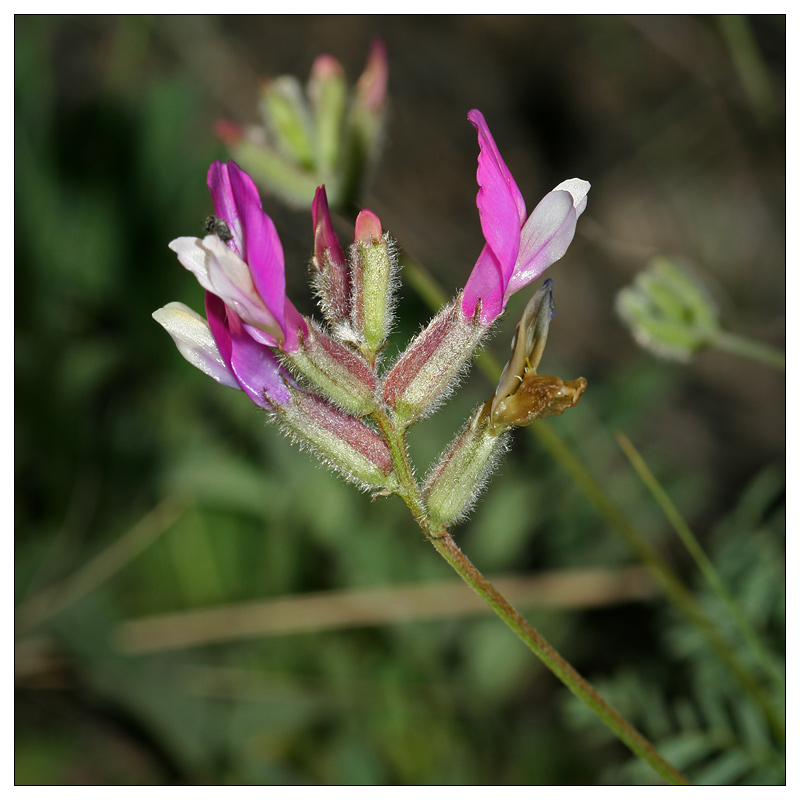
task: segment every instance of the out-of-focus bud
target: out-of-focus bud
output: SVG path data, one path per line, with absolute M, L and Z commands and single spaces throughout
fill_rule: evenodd
M 371 427 L 362 421 L 346 414 L 318 397 L 295 389 L 291 389 L 292 400 L 289 404 L 275 406 L 274 411 L 288 433 L 302 446 L 309 446 L 326 464 L 340 472 L 343 476 L 363 489 L 388 493 L 396 490 L 398 484 L 394 473 L 391 455 L 384 439 Z
M 357 218 L 355 225 L 355 241 L 351 250 L 351 320 L 353 329 L 362 342 L 361 350 L 372 365 L 389 332 L 394 302 L 394 277 L 397 270 L 395 258 L 389 238 L 382 233 L 380 219 L 370 210 L 362 210 Z
M 299 337 L 300 346 L 294 351 L 284 353 L 284 360 L 294 373 L 305 378 L 341 409 L 359 417 L 368 414 L 374 409 L 376 382 L 374 371 L 360 355 L 330 336 L 313 320 L 306 320 L 308 333 Z
M 312 121 L 307 102 L 305 100 L 300 82 L 292 76 L 283 76 L 273 80 L 267 80 L 263 83 L 260 109 L 278 150 L 304 168 L 310 167 L 314 162 L 314 150 Z
M 361 109 L 373 115 L 382 113 L 386 106 L 388 83 L 388 59 L 385 43 L 381 40 L 374 40 L 371 46 L 364 71 L 357 82 L 354 109 Z
M 317 186 L 325 184 L 331 206 L 348 212 L 357 207 L 368 169 L 377 158 L 381 145 L 387 99 L 388 65 L 385 47 L 381 41 L 372 45 L 365 70 L 349 98 L 342 65 L 330 55 L 319 56 L 314 63 L 305 94 L 296 78 L 285 76 L 265 83 L 260 106 L 263 122 L 260 126 L 239 127 L 229 122 L 217 123 L 215 130 L 229 148 L 232 156 L 262 187 L 273 192 L 292 205 L 305 208 L 311 205 Z
M 384 379 L 382 389 L 384 400 L 393 411 L 398 424 L 406 426 L 432 412 L 456 387 L 487 329 L 479 325 L 477 318 L 467 319 L 461 309 L 460 295 L 454 303 L 444 308 L 410 344 Z
M 565 410 L 574 406 L 586 388 L 586 380 L 582 378 L 566 382 L 557 377 L 538 375 L 537 369 L 543 353 L 554 308 L 552 297 L 552 282 L 549 278 L 530 300 L 517 327 L 512 344 L 512 356 L 503 371 L 494 396 L 489 402 L 489 428 L 494 431 L 502 431 L 511 426 L 525 426 L 540 418 L 562 414 Z
M 308 94 L 312 109 L 317 137 L 317 164 L 323 182 L 330 180 L 334 176 L 341 154 L 341 140 L 344 117 L 347 106 L 347 89 L 343 70 L 341 65 L 334 57 L 323 55 L 317 58 L 313 64 L 308 86 Z
M 489 425 L 488 403 L 476 410 L 464 428 L 446 449 L 426 478 L 423 488 L 423 498 L 435 529 L 448 526 L 465 518 L 483 491 L 502 454 L 506 451 L 509 437 L 508 428 L 497 432 Z
M 366 66 L 356 85 L 354 98 L 350 108 L 344 141 L 343 177 L 342 196 L 356 199 L 360 194 L 369 169 L 377 160 L 382 144 L 388 96 L 388 61 L 385 43 L 376 39 L 371 47 Z
M 317 190 L 312 207 L 312 214 L 314 229 L 314 255 L 312 260 L 314 288 L 320 300 L 321 309 L 327 322 L 335 331 L 341 323 L 350 321 L 350 271 L 344 251 L 333 228 L 328 206 L 325 187 L 321 186 Z
M 718 313 L 704 286 L 687 269 L 671 259 L 660 257 L 651 261 L 647 268 L 638 274 L 631 285 L 621 290 L 616 297 L 616 310 L 640 346 L 661 357 L 684 361 L 713 342 L 720 329 Z

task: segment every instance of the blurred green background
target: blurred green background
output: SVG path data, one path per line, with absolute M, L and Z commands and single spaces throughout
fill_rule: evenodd
M 592 181 L 589 205 L 567 257 L 551 270 L 557 308 L 542 369 L 566 379 L 584 375 L 590 388 L 575 410 L 547 422 L 568 442 L 629 518 L 703 598 L 693 566 L 615 444 L 614 429 L 631 437 L 696 531 L 779 665 L 784 649 L 785 376 L 726 354 L 706 351 L 688 365 L 661 362 L 638 349 L 613 312 L 614 296 L 656 254 L 681 257 L 708 283 L 729 328 L 782 348 L 785 325 L 785 17 L 28 17 L 15 20 L 15 411 L 16 783 L 571 784 L 652 781 L 497 619 L 468 612 L 469 592 L 427 544 L 399 499 L 370 500 L 291 446 L 241 394 L 221 388 L 185 363 L 150 313 L 173 299 L 201 308 L 203 292 L 166 246 L 173 237 L 199 234 L 211 206 L 204 179 L 210 160 L 226 157 L 211 128 L 219 117 L 254 123 L 260 79 L 291 73 L 305 80 L 316 54 L 338 57 L 352 82 L 360 72 L 372 37 L 385 39 L 390 60 L 390 106 L 384 152 L 362 204 L 375 210 L 403 252 L 423 263 L 450 293 L 463 284 L 482 244 L 474 198 L 477 145 L 466 112 L 481 109 L 530 207 L 562 179 L 575 176 Z M 523 604 L 529 620 L 694 780 L 709 783 L 782 783 L 782 760 L 762 721 L 698 636 L 645 580 L 641 598 L 627 601 L 621 569 L 634 557 L 563 470 L 527 431 L 523 431 L 457 542 L 488 573 L 556 577 L 539 602 Z M 310 215 L 263 197 L 286 247 L 288 292 L 302 312 L 313 312 L 306 271 L 313 244 Z M 421 472 L 492 386 L 475 370 L 447 407 L 412 430 L 413 451 Z M 440 613 L 421 596 L 406 620 L 360 623 L 359 590 L 391 591 L 448 581 L 450 600 Z M 215 624 L 194 616 L 194 643 L 158 635 L 153 615 L 226 607 L 234 610 Z M 401 289 L 396 343 L 403 343 L 431 314 L 408 285 Z M 327 591 L 304 614 L 264 605 L 250 612 L 258 630 L 247 632 L 240 604 Z M 610 585 L 594 602 L 576 597 L 560 570 L 598 569 Z M 503 361 L 527 295 L 519 293 L 489 347 Z M 707 610 L 727 634 L 725 615 L 708 599 Z M 346 611 L 325 629 L 334 596 Z M 281 631 L 257 631 L 278 619 Z

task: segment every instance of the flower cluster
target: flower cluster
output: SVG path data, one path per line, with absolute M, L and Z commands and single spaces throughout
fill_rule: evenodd
M 331 55 L 321 55 L 314 61 L 305 91 L 295 76 L 283 76 L 263 82 L 259 107 L 263 122 L 259 125 L 243 126 L 225 119 L 216 124 L 216 133 L 225 142 L 233 157 L 254 175 L 257 181 L 291 205 L 308 207 L 318 185 L 324 184 L 333 207 L 347 209 L 354 206 L 369 169 L 376 159 L 380 148 L 387 104 L 388 66 L 386 47 L 382 41 L 376 39 L 371 47 L 365 68 L 352 90 L 348 90 L 342 65 Z
M 451 389 L 512 294 L 531 283 L 564 254 L 573 237 L 578 218 L 585 208 L 589 184 L 579 179 L 566 180 L 543 198 L 530 215 L 480 111 L 468 114 L 479 140 L 477 204 L 485 243 L 462 292 L 428 324 L 393 364 L 382 370 L 379 357 L 391 328 L 397 268 L 394 247 L 375 213 L 363 209 L 356 219 L 354 240 L 346 253 L 333 229 L 325 186 L 318 187 L 312 205 L 314 244 L 312 275 L 324 321 L 302 317 L 286 295 L 283 249 L 274 224 L 264 211 L 254 181 L 233 162 L 212 164 L 207 176 L 214 209 L 204 238 L 182 237 L 169 244 L 183 266 L 193 273 L 206 292 L 205 319 L 181 303 L 170 303 L 153 315 L 170 334 L 186 359 L 223 385 L 239 389 L 341 473 L 364 488 L 386 494 L 399 489 L 397 444 L 407 427 L 435 409 Z M 493 398 L 479 408 L 430 472 L 419 493 L 436 523 L 445 525 L 465 515 L 504 447 L 508 429 L 548 414 L 558 414 L 575 403 L 585 387 L 583 379 L 570 382 L 536 374 L 552 312 L 550 281 L 532 298 L 518 327 L 512 355 Z

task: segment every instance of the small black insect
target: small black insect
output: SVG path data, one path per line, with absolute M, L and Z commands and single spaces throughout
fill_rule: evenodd
M 215 234 L 224 242 L 228 242 L 234 237 L 225 221 L 213 215 L 211 215 L 206 218 L 204 226 L 205 231 L 210 234 Z

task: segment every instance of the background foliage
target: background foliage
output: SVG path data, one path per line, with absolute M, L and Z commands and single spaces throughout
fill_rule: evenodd
M 451 578 L 396 498 L 369 501 L 289 445 L 242 395 L 218 387 L 184 363 L 150 313 L 175 298 L 199 308 L 202 292 L 165 246 L 178 235 L 199 234 L 210 204 L 204 181 L 209 161 L 226 155 L 210 131 L 219 116 L 253 122 L 260 77 L 290 73 L 305 78 L 315 55 L 329 51 L 355 79 L 374 35 L 389 46 L 391 105 L 384 156 L 363 204 L 377 212 L 404 252 L 423 262 L 450 292 L 462 285 L 482 244 L 474 202 L 476 143 L 465 113 L 481 108 L 530 206 L 567 176 L 592 181 L 590 203 L 570 252 L 552 271 L 557 308 L 543 369 L 567 378 L 585 375 L 590 387 L 577 408 L 553 424 L 659 550 L 702 596 L 702 582 L 613 441 L 615 428 L 630 436 L 692 525 L 780 666 L 784 647 L 784 484 L 785 392 L 783 376 L 727 355 L 705 352 L 689 365 L 663 363 L 639 351 L 613 314 L 614 295 L 655 254 L 676 255 L 692 264 L 710 285 L 730 328 L 780 346 L 785 324 L 785 19 L 694 17 L 17 17 L 15 21 L 15 594 L 19 609 L 88 564 L 52 614 L 17 624 L 16 779 L 18 783 L 584 783 L 649 780 L 498 621 L 454 612 L 400 623 L 322 625 L 285 618 L 285 632 L 174 648 L 145 638 L 125 647 L 126 624 L 138 618 L 299 594 L 425 584 Z M 695 781 L 781 783 L 782 758 L 760 719 L 698 637 L 659 597 L 575 609 L 558 593 L 528 608 L 529 619 Z M 533 439 L 523 433 L 457 541 L 483 571 L 527 575 L 591 567 L 610 573 L 633 558 L 578 489 Z M 287 249 L 288 292 L 302 311 L 312 312 L 305 271 L 312 248 L 310 216 L 263 198 Z M 421 466 L 434 457 L 490 385 L 477 373 L 439 414 L 413 429 L 412 447 Z M 396 342 L 404 342 L 431 314 L 412 289 L 402 288 Z M 518 296 L 490 347 L 502 360 L 526 297 Z M 135 543 L 108 570 L 93 558 L 120 541 Z M 728 635 L 726 616 L 710 599 L 704 602 Z

